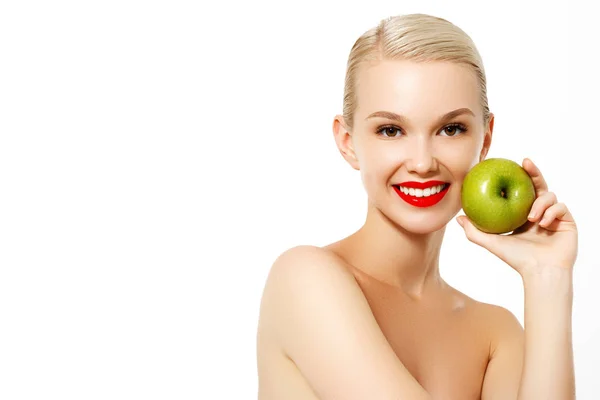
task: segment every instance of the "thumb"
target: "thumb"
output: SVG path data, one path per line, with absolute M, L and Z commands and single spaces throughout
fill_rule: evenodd
M 480 230 L 476 227 L 473 224 L 467 216 L 460 216 L 456 218 L 456 219 L 463 229 L 468 240 L 485 248 L 493 252 L 492 249 L 495 240 L 497 240 L 497 235 L 487 233 Z

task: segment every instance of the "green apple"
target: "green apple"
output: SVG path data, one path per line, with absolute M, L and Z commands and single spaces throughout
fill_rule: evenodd
M 535 189 L 529 174 L 516 162 L 502 158 L 491 158 L 476 164 L 466 175 L 461 188 L 461 199 L 464 212 L 478 229 L 485 232 L 498 234 L 510 232 L 521 226 L 526 222 L 530 210 L 535 199 Z

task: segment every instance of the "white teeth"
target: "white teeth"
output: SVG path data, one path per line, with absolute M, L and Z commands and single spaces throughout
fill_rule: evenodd
M 439 193 L 444 187 L 444 185 L 437 185 L 439 186 L 434 186 L 429 188 L 423 189 L 408 188 L 400 186 L 399 187 L 402 192 L 411 196 L 420 197 L 426 197 Z

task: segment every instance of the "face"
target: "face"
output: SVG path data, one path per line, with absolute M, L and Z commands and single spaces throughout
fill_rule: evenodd
M 446 62 L 417 63 L 408 61 L 384 61 L 359 71 L 357 88 L 358 104 L 355 112 L 353 132 L 348 132 L 340 115 L 334 121 L 334 132 L 337 145 L 344 157 L 354 169 L 359 170 L 371 206 L 405 229 L 417 233 L 435 232 L 445 226 L 461 209 L 460 191 L 464 177 L 473 166 L 485 158 L 490 145 L 493 126 L 493 115 L 487 126 L 484 126 L 477 79 L 473 71 L 462 65 Z M 419 194 L 431 194 L 432 189 L 420 191 L 408 186 L 418 186 L 414 182 L 425 183 L 425 187 L 434 185 L 433 180 L 445 183 L 443 192 L 428 198 Z M 456 110 L 462 110 L 452 115 L 447 115 Z

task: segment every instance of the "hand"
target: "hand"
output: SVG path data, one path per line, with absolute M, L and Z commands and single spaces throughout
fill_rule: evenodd
M 542 272 L 546 268 L 558 267 L 572 269 L 577 256 L 578 240 L 578 233 L 574 219 L 564 203 L 557 202 L 557 197 L 553 192 L 549 192 L 547 185 L 540 171 L 531 160 L 526 158 L 523 162 L 523 167 L 532 179 L 536 193 L 536 199 L 533 203 L 528 221 L 509 235 L 489 234 L 477 229 L 466 216 L 460 216 L 455 219 L 462 226 L 469 241 L 477 244 L 487 249 L 511 266 L 523 277 L 527 274 Z

